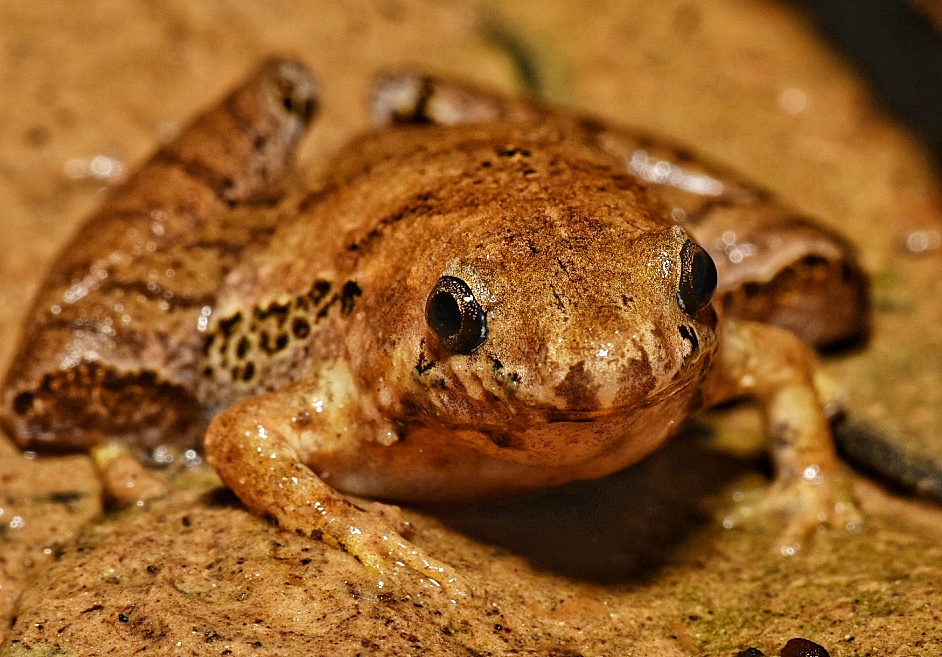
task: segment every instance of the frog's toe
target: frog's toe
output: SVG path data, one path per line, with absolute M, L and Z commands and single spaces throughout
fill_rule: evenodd
M 814 372 L 813 383 L 816 392 L 822 409 L 826 417 L 831 420 L 843 414 L 846 407 L 848 394 L 846 389 L 828 372 L 820 368 Z
M 125 445 L 114 443 L 103 443 L 93 448 L 90 453 L 100 473 L 105 494 L 111 503 L 121 508 L 139 505 L 144 502 L 165 496 L 171 492 L 172 487 L 166 476 L 148 468 L 138 461 L 130 449 Z
M 357 498 L 351 498 L 357 507 L 367 513 L 380 517 L 389 527 L 393 528 L 399 534 L 409 539 L 414 532 L 414 526 L 404 516 L 399 506 L 368 500 Z
M 777 481 L 767 492 L 757 509 L 760 513 L 785 517 L 785 528 L 776 541 L 775 550 L 784 555 L 793 555 L 807 545 L 818 530 L 825 527 L 848 531 L 859 531 L 864 521 L 852 494 L 850 478 L 840 474 L 824 475 L 809 471 L 803 477 L 790 481 Z
M 467 598 L 471 596 L 471 589 L 457 574 L 452 567 L 432 557 L 422 549 L 414 545 L 390 528 L 355 531 L 360 528 L 351 527 L 351 532 L 342 542 L 342 547 L 359 561 L 376 579 L 379 589 L 398 584 L 405 569 L 417 572 L 432 586 L 440 588 L 454 599 Z

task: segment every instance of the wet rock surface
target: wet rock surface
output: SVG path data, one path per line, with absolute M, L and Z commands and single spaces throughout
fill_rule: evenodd
M 0 363 L 9 362 L 17 326 L 44 267 L 101 193 L 160 140 L 271 52 L 297 53 L 319 73 L 325 101 L 323 117 L 303 146 L 302 168 L 312 169 L 369 122 L 364 101 L 371 74 L 390 65 L 411 65 L 523 92 L 665 133 L 751 175 L 802 209 L 842 229 L 858 243 L 874 279 L 874 325 L 869 344 L 831 357 L 829 366 L 850 390 L 848 419 L 838 436 L 847 455 L 937 498 L 942 467 L 942 282 L 942 222 L 937 183 L 925 159 L 908 138 L 879 113 L 861 85 L 797 18 L 775 3 L 602 1 L 591 6 L 562 0 L 536 6 L 507 2 L 290 2 L 199 5 L 173 1 L 159 5 L 101 0 L 80 7 L 63 1 L 0 8 L 2 56 L 0 191 L 4 245 L 0 265 Z M 861 477 L 856 488 L 868 521 L 861 533 L 823 532 L 794 559 L 773 554 L 775 527 L 747 517 L 766 482 L 758 430 L 752 409 L 736 409 L 709 418 L 638 467 L 613 477 L 502 505 L 405 511 L 416 528 L 415 542 L 460 571 L 474 595 L 454 602 L 429 584 L 405 576 L 401 586 L 382 590 L 350 556 L 254 518 L 201 471 L 184 474 L 170 496 L 100 518 L 100 487 L 90 460 L 83 456 L 25 459 L 0 447 L 0 603 L 2 654 L 134 654 L 383 654 L 732 655 L 749 648 L 776 655 L 789 639 L 802 636 L 837 656 L 942 653 L 938 613 L 942 564 L 942 510 L 930 503 L 898 498 Z M 109 35 L 88 46 L 87 33 Z

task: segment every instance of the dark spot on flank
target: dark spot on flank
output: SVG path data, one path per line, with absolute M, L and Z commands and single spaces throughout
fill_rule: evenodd
M 493 369 L 497 378 L 512 382 L 513 383 L 519 383 L 520 379 L 520 375 L 516 372 L 507 371 L 501 361 L 497 358 L 491 357 Z
M 418 361 L 415 368 L 419 375 L 423 375 L 434 367 L 435 362 L 427 359 L 425 352 L 424 351 L 419 354 Z
M 50 132 L 45 126 L 39 125 L 33 125 L 25 134 L 25 141 L 30 145 L 36 147 L 41 147 L 47 144 L 50 138 Z
M 306 296 L 315 307 L 328 295 L 332 287 L 330 282 L 322 280 L 318 280 L 307 294 Z
M 347 281 L 344 285 L 341 291 L 341 314 L 346 317 L 352 313 L 354 307 L 355 299 L 362 295 L 362 290 L 356 282 L 352 281 Z
M 316 315 L 316 319 L 319 321 L 324 319 L 328 314 L 331 308 L 338 300 L 338 295 L 334 294 L 326 303 L 321 306 Z
M 205 367 L 202 373 L 204 378 L 210 378 L 212 377 L 214 372 L 212 368 L 213 367 Z
M 487 436 L 492 443 L 499 448 L 504 449 L 512 449 L 518 446 L 518 441 L 512 434 L 500 431 L 487 431 Z
M 266 331 L 262 331 L 260 335 L 260 341 L 259 346 L 267 355 L 273 355 L 285 349 L 289 342 L 289 336 L 285 333 L 280 333 L 273 339 L 270 333 Z
M 692 352 L 696 352 L 699 347 L 699 341 L 695 331 L 693 328 L 686 325 L 679 325 L 679 332 L 682 338 L 686 340 L 690 343 Z
M 236 314 L 228 318 L 221 320 L 218 325 L 218 331 L 225 339 L 224 345 L 232 335 L 235 329 L 242 321 L 242 316 L 241 312 L 237 312 Z
M 256 372 L 256 367 L 254 363 L 250 361 L 246 364 L 242 370 L 241 375 L 241 380 L 245 382 L 251 381 L 254 377 Z
M 311 329 L 309 322 L 307 320 L 300 318 L 295 318 L 292 323 L 292 333 L 295 338 L 300 339 L 304 339 L 310 335 Z
M 743 293 L 746 297 L 756 297 L 762 293 L 762 288 L 761 284 L 751 281 L 741 284 L 741 289 Z
M 35 400 L 34 395 L 30 392 L 22 392 L 15 397 L 13 403 L 13 410 L 18 415 L 25 415 L 32 410 Z
M 211 351 L 213 345 L 215 341 L 215 334 L 209 334 L 205 340 L 203 346 L 203 355 L 208 356 Z
M 258 320 L 261 321 L 271 318 L 275 319 L 279 328 L 281 328 L 285 323 L 289 314 L 289 308 L 287 304 L 272 303 L 262 311 L 256 310 L 255 315 Z
M 248 352 L 251 345 L 250 341 L 246 336 L 242 336 L 239 340 L 236 347 L 236 352 L 237 358 L 241 360 L 245 357 Z
M 799 435 L 798 429 L 792 423 L 783 421 L 773 424 L 770 428 L 770 438 L 773 445 L 780 445 L 789 446 L 794 445 Z

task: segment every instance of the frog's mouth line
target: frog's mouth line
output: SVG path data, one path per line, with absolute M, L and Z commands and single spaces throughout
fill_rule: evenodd
M 577 408 L 573 409 L 550 405 L 527 404 L 518 400 L 513 404 L 495 397 L 492 401 L 512 410 L 508 414 L 490 421 L 462 422 L 464 421 L 449 422 L 446 418 L 436 417 L 436 421 L 448 430 L 455 431 L 463 430 L 506 433 L 531 429 L 537 426 L 547 424 L 586 424 L 619 417 L 631 417 L 659 404 L 670 397 L 684 395 L 690 387 L 696 385 L 697 380 L 678 376 L 674 381 L 647 397 L 634 404 L 592 409 Z
M 634 404 L 617 406 L 601 409 L 544 408 L 543 413 L 549 423 L 586 423 L 618 416 L 632 416 L 660 403 L 666 399 L 682 393 L 696 382 L 688 379 L 677 378 L 670 384 L 660 389 L 651 395 Z

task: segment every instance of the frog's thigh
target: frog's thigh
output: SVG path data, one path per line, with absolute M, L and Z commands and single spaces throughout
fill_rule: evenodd
M 810 530 L 823 523 L 855 527 L 859 520 L 846 483 L 842 478 L 829 424 L 821 398 L 819 368 L 815 353 L 795 335 L 787 330 L 750 321 L 726 320 L 723 327 L 723 341 L 705 386 L 706 402 L 712 404 L 739 397 L 749 397 L 757 400 L 763 414 L 777 479 L 768 495 L 767 506 L 787 513 L 791 517 L 782 545 L 799 543 Z
M 446 567 L 406 540 L 388 522 L 389 515 L 376 508 L 368 510 L 353 504 L 315 475 L 301 460 L 301 453 L 317 458 L 308 446 L 315 440 L 308 434 L 301 445 L 301 432 L 290 417 L 282 419 L 287 409 L 304 407 L 299 395 L 290 391 L 270 393 L 249 399 L 223 412 L 211 423 L 205 438 L 205 448 L 208 461 L 225 483 L 255 513 L 274 518 L 282 528 L 318 538 L 353 555 L 381 580 L 396 576 L 397 565 L 404 565 L 443 584 L 455 584 Z M 305 432 L 317 431 L 318 427 L 309 424 L 304 427 Z
M 371 95 L 371 105 L 374 122 L 378 125 L 430 123 L 444 125 L 483 123 L 499 120 L 524 120 L 533 119 L 547 114 L 548 110 L 528 101 L 491 92 L 468 84 L 411 72 L 390 72 L 376 76 Z

